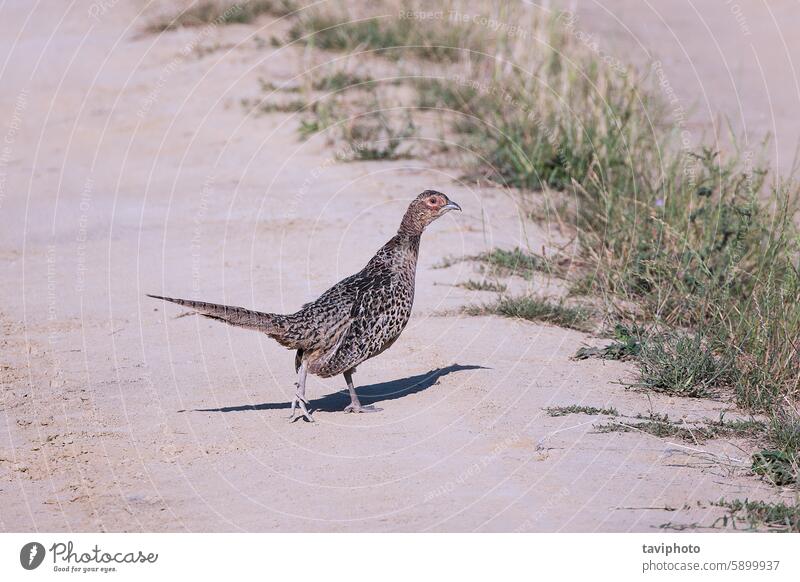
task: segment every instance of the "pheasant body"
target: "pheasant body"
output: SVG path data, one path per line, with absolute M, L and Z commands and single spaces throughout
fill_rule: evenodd
M 352 384 L 351 375 L 356 366 L 388 349 L 397 339 L 409 321 L 414 299 L 415 275 L 422 231 L 431 222 L 451 209 L 461 209 L 443 194 L 429 190 L 419 195 L 409 206 L 397 234 L 378 251 L 362 270 L 344 279 L 326 291 L 317 299 L 302 306 L 297 312 L 290 314 L 267 313 L 230 306 L 150 295 L 191 308 L 200 314 L 232 325 L 264 332 L 285 347 L 297 350 L 295 364 L 304 390 L 306 371 L 324 378 L 342 374 L 347 378 L 355 411 L 362 411 Z M 306 419 L 311 420 L 303 405 L 304 397 L 298 393 Z
M 339 283 L 315 301 L 304 306 L 298 314 L 306 314 L 313 319 L 319 312 L 328 313 L 327 304 L 332 301 L 339 309 L 334 308 L 335 317 L 331 318 L 313 334 L 308 348 L 302 348 L 309 361 L 309 372 L 322 377 L 330 377 L 347 371 L 391 346 L 408 323 L 413 305 L 415 276 L 420 237 L 405 237 L 398 235 L 389 241 L 373 258 L 363 270 Z

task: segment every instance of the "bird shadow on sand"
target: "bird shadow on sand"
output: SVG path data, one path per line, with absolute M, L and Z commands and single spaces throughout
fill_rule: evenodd
M 480 369 L 491 369 L 486 367 L 477 365 L 463 365 L 456 364 L 442 368 L 438 368 L 425 373 L 401 379 L 375 384 L 356 387 L 359 398 L 363 404 L 372 404 L 402 398 L 409 395 L 421 392 L 437 384 L 440 378 L 455 372 Z M 343 390 L 310 401 L 309 409 L 315 411 L 333 412 L 342 410 L 351 402 L 347 388 Z M 286 401 L 257 404 L 199 409 L 193 409 L 192 412 L 238 412 L 267 410 L 290 409 L 290 403 Z M 187 412 L 185 409 L 178 412 Z

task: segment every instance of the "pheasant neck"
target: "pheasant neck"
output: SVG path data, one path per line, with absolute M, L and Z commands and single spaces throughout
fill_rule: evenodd
M 421 236 L 418 234 L 409 234 L 400 230 L 392 239 L 390 242 L 390 246 L 397 250 L 404 252 L 408 252 L 409 251 L 416 255 L 418 253 L 420 244 Z
M 382 262 L 390 264 L 395 269 L 415 271 L 419 251 L 420 239 L 420 235 L 407 235 L 399 231 L 383 248 L 379 254 Z
M 399 227 L 397 235 L 399 237 L 405 237 L 410 238 L 415 237 L 419 238 L 424 230 L 426 225 L 419 216 L 409 211 L 404 216 Z

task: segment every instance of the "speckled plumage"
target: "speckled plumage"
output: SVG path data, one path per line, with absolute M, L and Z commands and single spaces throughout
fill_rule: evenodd
M 297 350 L 295 363 L 304 389 L 306 371 L 325 378 L 344 373 L 357 411 L 362 411 L 349 378 L 357 365 L 379 354 L 393 344 L 408 323 L 413 305 L 415 274 L 421 236 L 426 226 L 451 209 L 461 209 L 441 193 L 429 190 L 419 195 L 410 205 L 404 216 L 397 234 L 382 247 L 361 271 L 344 279 L 326 291 L 317 299 L 302 306 L 300 310 L 291 314 L 277 314 L 253 311 L 244 308 L 150 295 L 188 307 L 207 317 L 233 325 L 264 332 L 285 347 Z

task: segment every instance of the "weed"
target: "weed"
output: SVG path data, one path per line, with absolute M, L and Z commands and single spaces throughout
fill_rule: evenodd
M 551 268 L 550 262 L 542 256 L 530 253 L 517 247 L 512 250 L 501 249 L 497 248 L 468 258 L 470 260 L 479 262 L 487 266 L 491 274 L 499 276 L 517 275 L 529 280 L 535 272 L 548 272 Z
M 341 115 L 342 107 L 338 100 L 334 98 L 325 100 L 315 101 L 308 109 L 308 115 L 301 119 L 298 130 L 302 139 L 307 139 L 312 135 L 334 126 L 342 121 Z
M 713 436 L 717 437 L 738 438 L 762 438 L 766 434 L 767 428 L 766 423 L 762 421 L 753 419 L 742 419 L 726 420 L 721 416 L 719 420 L 715 421 L 708 420 L 704 421 L 705 425 Z
M 416 19 L 395 16 L 356 18 L 342 10 L 335 14 L 329 10 L 319 8 L 305 11 L 295 22 L 289 32 L 289 41 L 302 41 L 324 50 L 347 51 L 370 49 L 393 59 L 410 56 L 437 62 L 451 62 L 456 61 L 463 49 L 472 50 L 483 50 L 486 46 L 485 37 L 482 30 L 459 23 L 446 21 L 435 21 L 421 22 Z
M 491 276 L 507 276 L 516 275 L 528 280 L 532 279 L 535 272 L 550 272 L 555 268 L 552 262 L 540 255 L 534 254 L 517 247 L 511 250 L 497 248 L 471 256 L 455 257 L 446 257 L 433 267 L 437 269 L 446 268 L 463 261 L 474 261 L 484 265 Z
M 340 125 L 341 137 L 350 148 L 353 153 L 353 158 L 360 160 L 389 160 L 409 157 L 410 153 L 408 149 L 402 150 L 401 146 L 405 145 L 411 137 L 415 136 L 417 129 L 408 113 L 400 120 L 390 118 L 385 112 L 379 109 L 375 109 L 369 113 L 355 117 Z
M 146 32 L 155 33 L 177 29 L 183 27 L 203 26 L 210 24 L 220 25 L 249 23 L 263 14 L 271 14 L 277 16 L 283 16 L 295 10 L 294 3 L 290 0 L 251 0 L 239 2 L 225 2 L 214 0 L 205 0 L 193 5 L 179 13 L 150 23 L 146 28 Z
M 343 71 L 337 71 L 335 73 L 315 79 L 312 84 L 312 89 L 327 92 L 334 92 L 353 87 L 362 87 L 370 84 L 374 82 L 372 78 L 367 75 L 363 76 Z
M 638 326 L 627 327 L 621 324 L 617 324 L 614 329 L 614 337 L 618 340 L 601 348 L 593 347 L 581 347 L 572 358 L 579 360 L 594 358 L 623 361 L 633 359 L 639 356 L 641 352 L 644 333 Z
M 473 291 L 479 291 L 504 292 L 507 290 L 507 286 L 502 283 L 498 283 L 485 280 L 477 281 L 470 279 L 458 285 L 465 289 Z
M 770 481 L 777 485 L 787 485 L 798 482 L 800 478 L 800 419 L 795 413 L 787 412 L 780 412 L 773 416 L 766 432 L 767 439 L 770 444 L 771 448 L 762 450 L 754 454 L 752 458 L 752 468 L 756 473 L 764 476 Z
M 602 408 L 598 408 L 590 406 L 576 405 L 568 405 L 570 406 L 556 407 L 549 407 L 545 409 L 549 416 L 554 417 L 563 416 L 571 414 L 583 414 L 595 416 L 597 415 L 618 416 L 618 412 L 614 407 Z
M 281 102 L 252 101 L 247 99 L 242 99 L 242 106 L 247 110 L 256 112 L 261 114 L 265 114 L 277 112 L 286 113 L 301 111 L 306 108 L 306 102 L 299 99 Z
M 438 262 L 431 267 L 434 269 L 444 269 L 448 268 L 465 260 L 466 259 L 462 257 L 446 256 Z
M 384 107 L 374 85 L 368 83 L 365 87 L 369 100 L 369 104 L 361 103 L 366 112 L 346 118 L 345 113 L 347 106 L 340 94 L 316 102 L 308 108 L 308 114 L 301 121 L 299 132 L 303 138 L 324 130 L 331 129 L 329 140 L 343 142 L 345 153 L 340 156 L 343 160 L 391 160 L 411 157 L 411 141 L 417 134 L 418 130 L 408 110 L 402 108 L 396 109 Z
M 766 427 L 763 422 L 755 420 L 734 420 L 726 421 L 721 417 L 718 421 L 705 420 L 689 423 L 683 421 L 679 423 L 669 419 L 668 415 L 651 412 L 647 415 L 635 415 L 633 422 L 615 422 L 604 424 L 594 425 L 595 431 L 599 433 L 640 431 L 661 438 L 672 437 L 681 439 L 687 442 L 698 443 L 711 439 L 720 438 L 755 438 L 763 436 Z
M 710 433 L 703 427 L 699 427 L 686 424 L 678 424 L 669 420 L 667 415 L 650 414 L 644 421 L 632 423 L 616 422 L 594 425 L 595 432 L 602 433 L 639 431 L 661 438 L 672 437 L 679 438 L 685 441 L 696 443 L 710 438 Z
M 450 109 L 462 113 L 470 114 L 480 109 L 475 102 L 481 99 L 481 95 L 475 88 L 457 83 L 450 79 L 443 79 L 426 77 L 415 79 L 414 84 L 417 96 L 417 105 L 422 108 L 439 109 Z
M 800 532 L 800 505 L 788 505 L 782 502 L 769 502 L 742 500 L 727 501 L 722 499 L 712 505 L 727 508 L 730 514 L 723 519 L 723 524 L 727 525 L 728 517 L 732 520 L 734 524 L 744 522 L 748 524 L 751 529 L 755 529 L 765 526 L 771 531 L 782 532 Z
M 778 486 L 788 485 L 795 482 L 797 478 L 797 470 L 796 466 L 797 460 L 792 458 L 790 454 L 780 450 L 771 450 L 765 449 L 755 453 L 752 457 L 752 470 L 757 474 L 765 476 L 769 481 Z
M 716 387 L 730 383 L 733 372 L 730 363 L 713 354 L 699 335 L 689 336 L 681 334 L 654 335 L 641 345 L 639 356 L 640 373 L 639 385 L 645 388 L 676 395 L 694 397 L 705 397 L 711 395 Z
M 555 302 L 545 298 L 533 296 L 522 296 L 520 297 L 501 297 L 495 303 L 476 306 L 468 306 L 463 310 L 470 315 L 481 315 L 494 314 L 507 317 L 524 319 L 532 321 L 549 323 L 563 327 L 583 331 L 590 330 L 592 313 L 584 307 L 567 306 L 560 302 Z
M 269 93 L 273 93 L 278 91 L 283 92 L 292 93 L 296 93 L 300 91 L 300 87 L 295 85 L 285 86 L 287 85 L 278 85 L 273 82 L 260 77 L 258 80 L 259 86 L 262 92 Z

